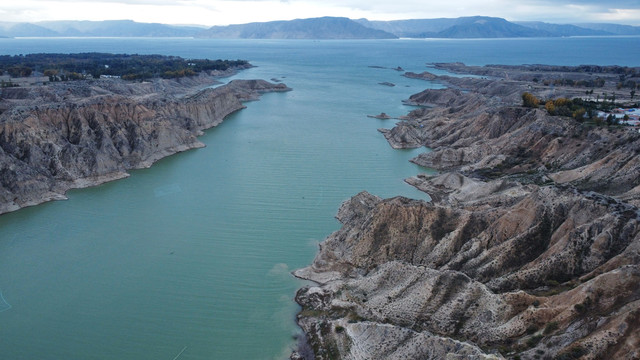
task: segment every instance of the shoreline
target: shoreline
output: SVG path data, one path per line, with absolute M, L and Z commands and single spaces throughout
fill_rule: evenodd
M 577 356 L 622 358 L 637 351 L 638 333 L 640 262 L 636 252 L 640 245 L 640 162 L 634 154 L 640 153 L 640 138 L 636 130 L 612 126 L 593 126 L 585 120 L 551 114 L 542 106 L 523 106 L 523 93 L 530 91 L 541 100 L 553 94 L 533 81 L 542 70 L 529 71 L 527 66 L 468 68 L 461 64 L 437 64 L 476 74 L 502 73 L 510 79 L 419 75 L 426 80 L 446 83 L 447 89 L 425 91 L 411 96 L 410 102 L 427 106 L 413 111 L 391 130 L 381 131 L 392 148 L 428 147 L 432 150 L 410 161 L 440 171 L 436 176 L 418 175 L 404 181 L 431 196 L 431 202 L 400 197 L 383 199 L 363 191 L 341 204 L 336 217 L 343 227 L 328 236 L 320 245 L 312 264 L 291 274 L 314 283 L 298 290 L 295 299 L 302 309 L 295 318 L 306 339 L 290 359 L 303 359 L 309 352 L 316 358 L 442 358 L 453 356 L 490 359 Z M 584 89 L 567 87 L 553 89 L 554 98 L 584 93 Z M 577 67 L 550 68 L 543 75 L 560 79 Z M 616 78 L 605 70 L 596 76 Z M 578 74 L 588 80 L 592 74 Z

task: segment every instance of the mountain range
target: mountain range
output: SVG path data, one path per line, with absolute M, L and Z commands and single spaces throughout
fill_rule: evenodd
M 0 22 L 0 37 L 183 37 L 216 38 L 285 39 L 382 39 L 405 38 L 498 38 L 531 37 L 594 36 L 640 35 L 640 26 L 600 23 L 558 24 L 531 21 L 525 22 L 512 22 L 496 17 L 475 16 L 471 17 L 427 19 L 417 19 L 386 21 L 355 20 L 342 17 L 323 17 L 282 21 L 259 22 L 222 26 L 205 27 L 151 23 L 140 23 L 129 20 L 87 21 L 54 21 L 30 23 L 20 23 Z
M 22 23 L 0 22 L 0 36 L 9 37 L 193 37 L 207 27 L 187 26 L 180 26 L 155 23 L 141 23 L 128 20 L 108 20 L 106 21 L 52 21 L 32 23 Z

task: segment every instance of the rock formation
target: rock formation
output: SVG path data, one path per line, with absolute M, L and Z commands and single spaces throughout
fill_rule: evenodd
M 587 127 L 572 119 L 548 115 L 544 110 L 521 107 L 520 93 L 531 89 L 525 82 L 502 79 L 439 78 L 449 85 L 449 89 L 424 91 L 409 100 L 426 107 L 413 111 L 407 120 L 382 133 L 395 148 L 427 146 L 432 149 L 412 161 L 443 171 L 437 176 L 418 175 L 406 181 L 432 196 L 430 202 L 399 197 L 384 200 L 363 191 L 341 205 L 337 217 L 343 226 L 325 240 L 311 266 L 296 271 L 294 275 L 317 283 L 299 290 L 295 299 L 303 308 L 297 319 L 305 334 L 307 347 L 316 359 L 443 359 L 447 358 L 598 359 L 602 358 L 633 359 L 640 358 L 640 212 L 638 204 L 640 138 L 637 131 L 623 128 Z
M 203 130 L 217 125 L 228 115 L 244 107 L 241 101 L 254 100 L 260 92 L 290 90 L 283 84 L 276 85 L 260 80 L 237 80 L 216 88 L 209 88 L 216 78 L 204 75 L 195 78 L 175 80 L 158 79 L 143 83 L 133 83 L 115 79 L 58 83 L 27 88 L 4 88 L 0 101 L 0 209 L 2 213 L 54 199 L 63 199 L 67 189 L 90 186 L 127 176 L 126 170 L 149 166 L 160 158 L 185 150 L 205 146 L 196 139 Z

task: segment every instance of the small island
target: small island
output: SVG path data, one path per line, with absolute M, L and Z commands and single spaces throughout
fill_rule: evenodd
M 367 115 L 367 117 L 372 118 L 380 119 L 381 120 L 385 120 L 392 119 L 394 118 L 390 116 L 384 112 L 381 113 L 377 115 Z

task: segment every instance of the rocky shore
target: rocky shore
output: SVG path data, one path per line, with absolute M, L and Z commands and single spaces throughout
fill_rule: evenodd
M 0 97 L 0 214 L 51 200 L 64 199 L 66 190 L 94 185 L 128 176 L 127 170 L 147 167 L 163 157 L 179 152 L 204 146 L 197 138 L 203 130 L 218 125 L 228 115 L 245 107 L 242 102 L 257 99 L 260 93 L 291 90 L 283 84 L 274 84 L 261 80 L 236 80 L 215 88 L 210 87 L 224 73 L 203 75 L 175 80 L 156 79 L 146 82 L 129 82 L 117 79 L 93 80 L 59 83 L 23 88 L 3 88 Z
M 526 90 L 543 99 L 584 94 L 586 90 L 570 86 L 550 88 L 532 79 L 573 76 L 576 81 L 599 77 L 617 80 L 617 70 L 593 69 L 591 73 L 568 67 L 466 67 L 461 64 L 435 64 L 445 70 L 476 75 L 472 77 L 432 76 L 424 73 L 419 77 L 447 85 L 446 89 L 428 90 L 412 96 L 407 102 L 422 106 L 390 130 L 381 130 L 393 148 L 428 147 L 427 151 L 411 161 L 441 171 L 437 176 L 418 175 L 405 181 L 430 195 L 432 202 L 397 197 L 383 200 L 364 191 L 343 203 L 336 216 L 343 226 L 323 242 L 311 266 L 296 271 L 294 275 L 317 283 L 299 290 L 295 300 L 303 307 L 297 318 L 306 338 L 291 358 L 340 359 L 602 359 L 640 359 L 640 161 L 640 135 L 636 129 L 616 126 L 596 126 L 560 116 L 552 116 L 542 107 L 523 107 L 522 95 Z

